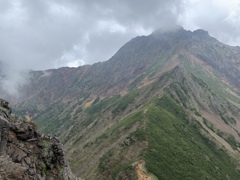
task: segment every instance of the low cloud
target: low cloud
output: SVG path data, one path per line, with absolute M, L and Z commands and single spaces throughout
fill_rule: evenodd
M 7 95 L 13 96 L 17 98 L 18 96 L 18 87 L 26 83 L 28 78 L 28 71 L 21 69 L 23 70 L 21 70 L 10 65 L 9 64 L 0 62 L 1 67 L 0 80 L 1 90 L 0 88 L 1 96 L 3 97 Z
M 239 35 L 240 27 L 240 1 L 236 0 L 227 1 L 225 0 L 186 0 L 184 6 L 185 10 L 178 16 L 178 21 L 181 25 L 187 29 L 193 30 L 198 29 L 203 29 L 208 31 L 210 35 L 227 44 L 236 46 L 236 45 L 240 46 L 240 33 Z
M 100 1 L 96 0 L 88 1 L 82 1 L 74 0 L 70 1 L 60 0 L 45 1 L 19 0 L 11 0 L 7 1 L 0 1 L 0 60 L 7 65 L 0 67 L 4 73 L 1 84 L 4 84 L 4 89 L 10 93 L 14 93 L 19 85 L 25 82 L 24 78 L 27 70 L 42 70 L 67 66 L 75 67 L 80 65 L 91 64 L 96 62 L 108 60 L 121 46 L 132 38 L 138 35 L 147 35 L 157 28 L 168 28 L 179 24 L 188 29 L 193 30 L 200 28 L 207 30 L 212 35 L 224 42 L 233 45 L 240 45 L 240 37 L 239 33 L 240 27 L 240 3 L 236 0 L 227 1 L 223 0 L 186 0 L 182 1 L 176 0 L 153 0 L 149 1 L 141 0 L 108 0 Z

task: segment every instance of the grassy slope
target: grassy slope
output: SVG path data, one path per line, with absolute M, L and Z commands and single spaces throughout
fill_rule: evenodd
M 98 173 L 102 174 L 101 178 L 113 178 L 113 179 L 121 177 L 121 174 L 128 175 L 128 177 L 134 177 L 134 170 L 132 166 L 133 163 L 139 160 L 144 159 L 146 163 L 146 167 L 148 172 L 153 174 L 160 179 L 226 179 L 229 177 L 232 179 L 238 179 L 240 172 L 236 170 L 236 164 L 235 160 L 231 159 L 225 151 L 217 147 L 215 143 L 210 140 L 204 135 L 205 131 L 202 129 L 201 125 L 194 121 L 189 121 L 182 107 L 176 104 L 176 102 L 167 95 L 165 95 L 161 98 L 155 99 L 154 103 L 145 107 L 148 111 L 141 110 L 135 113 L 111 128 L 96 140 L 101 144 L 105 141 L 115 141 L 130 129 L 138 122 L 140 124 L 135 132 L 132 132 L 128 137 L 129 142 L 128 142 L 127 146 L 124 140 L 120 146 L 116 146 L 111 149 L 100 158 L 98 169 Z M 135 158 L 126 159 L 125 155 L 132 151 L 133 147 L 137 156 L 132 156 Z M 149 145 L 144 148 L 139 146 L 140 142 L 144 142 L 147 140 Z
M 197 89 L 202 91 L 202 98 L 208 97 L 208 93 L 207 85 L 198 79 L 189 80 L 194 77 L 176 79 L 175 76 L 180 76 L 182 72 L 177 68 L 161 77 L 158 82 L 148 88 L 135 90 L 122 97 L 118 96 L 100 101 L 95 103 L 84 111 L 89 117 L 97 115 L 94 119 L 83 121 L 80 125 L 83 127 L 90 125 L 89 132 L 93 131 L 94 135 L 90 134 L 91 139 L 84 140 L 85 135 L 80 134 L 80 141 L 76 138 L 77 141 L 72 148 L 76 151 L 73 155 L 74 157 L 73 170 L 80 172 L 81 177 L 89 179 L 113 179 L 126 176 L 131 177 L 136 177 L 135 171 L 132 167 L 133 163 L 139 160 L 144 159 L 146 163 L 147 170 L 161 179 L 208 179 L 227 179 L 228 175 L 232 179 L 237 179 L 240 173 L 236 171 L 236 162 L 228 156 L 228 154 L 208 138 L 207 133 L 194 119 L 190 121 L 183 107 L 185 103 L 182 98 L 186 98 L 186 103 L 189 103 L 188 98 L 193 97 L 188 91 L 188 86 L 195 87 L 190 91 Z M 163 90 L 171 95 L 176 101 L 166 95 L 160 98 L 157 92 L 165 84 L 165 80 L 175 79 L 176 83 L 171 84 Z M 107 129 L 99 134 L 99 125 L 108 126 Z M 97 117 L 108 113 L 110 118 L 105 125 L 104 123 L 108 116 L 104 117 Z M 79 154 L 79 148 L 83 152 L 89 152 L 91 153 Z M 81 164 L 88 164 L 91 168 L 82 166 Z M 141 100 L 149 99 L 150 104 Z M 147 105 L 138 107 L 138 103 Z M 178 105 L 177 98 L 183 106 Z M 148 146 L 144 145 L 147 139 Z M 178 83 L 182 84 L 176 89 Z M 108 127 L 110 121 L 113 125 Z M 191 108 L 187 110 L 195 110 Z
M 221 81 L 221 77 L 213 68 L 212 73 L 209 73 L 203 66 L 199 64 L 195 64 L 193 65 L 190 63 L 188 58 L 183 55 L 179 55 L 179 57 L 178 57 L 187 71 L 199 78 L 203 80 L 206 84 L 207 83 L 210 88 L 217 94 L 221 96 L 231 100 L 237 103 L 240 103 L 240 100 L 227 91 L 226 89 L 230 89 L 234 92 L 237 93 L 232 87 L 226 84 Z
M 152 106 L 148 109 L 146 117 L 147 117 L 147 125 L 146 132 L 149 144 L 148 148 L 144 156 L 146 162 L 146 166 L 149 171 L 154 174 L 160 179 L 227 179 L 228 175 L 232 179 L 238 179 L 240 172 L 235 170 L 234 162 L 222 149 L 217 149 L 216 145 L 203 135 L 200 133 L 201 127 L 199 124 L 188 121 L 183 109 L 175 103 L 172 99 L 167 96 L 164 96 L 156 102 L 156 106 Z
M 94 137 L 88 142 L 84 141 L 84 134 L 79 134 L 79 138 L 75 138 L 72 148 L 76 149 L 75 158 L 72 167 L 76 172 L 82 164 L 91 164 L 92 168 L 87 167 L 81 169 L 81 177 L 89 179 L 95 179 L 96 177 L 100 179 L 113 179 L 126 176 L 131 177 L 136 177 L 132 164 L 141 159 L 145 160 L 147 170 L 155 175 L 160 179 L 207 179 L 219 179 L 220 177 L 224 179 L 228 176 L 235 180 L 240 172 L 236 172 L 234 163 L 224 151 L 217 148 L 208 138 L 201 134 L 203 130 L 201 126 L 195 122 L 190 122 L 182 107 L 166 95 L 161 98 L 154 99 L 152 104 L 146 106 L 137 111 L 136 100 L 141 104 L 143 103 L 139 99 L 144 91 L 143 89 L 136 89 L 121 98 L 119 95 L 94 102 L 90 107 L 80 110 L 85 113 L 86 117 L 82 119 L 78 125 L 75 124 L 72 130 L 77 129 L 78 132 L 87 127 L 95 127 L 95 123 L 98 123 L 98 119 L 102 119 L 101 115 L 107 112 L 112 116 L 110 120 L 116 124 L 109 128 L 94 140 Z M 78 117 L 78 110 L 71 114 L 76 105 L 81 106 L 81 102 L 76 102 L 66 108 L 55 106 L 47 110 L 54 114 L 55 110 L 61 108 L 65 110 L 62 113 L 51 116 L 54 120 L 48 122 L 47 126 L 51 128 L 47 129 L 50 133 L 52 127 L 57 128 L 64 123 L 59 120 L 59 116 L 66 115 L 67 124 L 71 124 L 75 121 L 70 121 L 70 119 L 75 119 L 69 116 Z M 188 84 L 181 84 L 177 90 L 174 83 L 169 86 L 179 97 L 184 106 L 184 93 L 189 94 L 185 88 Z M 172 78 L 175 79 L 175 76 L 179 76 L 177 68 L 172 71 L 164 74 L 156 85 Z M 92 152 L 84 155 L 80 155 L 78 145 L 82 143 L 83 152 Z M 114 122 L 123 115 L 130 114 L 127 118 L 123 119 L 119 122 Z M 153 88 L 149 93 L 153 93 L 159 89 L 159 86 Z M 146 140 L 148 141 L 148 147 L 143 145 Z M 94 162 L 99 162 L 99 165 L 92 165 Z M 71 137 L 74 132 L 76 131 L 71 131 L 69 135 Z M 135 109 L 135 113 L 131 112 L 130 109 Z M 182 89 L 186 91 L 179 95 Z M 88 129 L 92 132 L 96 129 Z M 70 139 L 67 135 L 64 139 Z M 144 113 L 145 108 L 149 109 Z M 173 76 L 174 72 L 178 74 Z M 137 130 L 133 128 L 137 126 Z

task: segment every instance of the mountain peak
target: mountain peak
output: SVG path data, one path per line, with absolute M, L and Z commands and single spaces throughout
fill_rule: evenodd
M 201 40 L 205 40 L 209 41 L 216 40 L 216 39 L 210 36 L 208 32 L 202 29 L 198 29 L 194 31 L 186 30 L 181 26 L 174 26 L 174 27 L 166 29 L 162 28 L 160 28 L 153 32 L 153 33 L 149 35 L 155 39 L 162 40 L 163 40 L 167 42 L 172 42 L 175 44 L 177 41 L 183 43 L 187 43 L 186 45 L 190 43 L 194 43 L 196 39 Z
M 159 28 L 152 33 L 152 35 L 156 35 L 168 33 L 174 33 L 178 32 L 185 31 L 185 29 L 183 27 L 179 25 L 174 25 L 176 26 L 167 27 L 163 27 Z
M 152 33 L 151 35 L 156 37 L 173 35 L 176 34 L 194 35 L 202 38 L 205 37 L 205 38 L 210 36 L 209 35 L 208 31 L 206 31 L 202 29 L 198 29 L 194 31 L 185 30 L 182 26 L 178 25 L 174 26 L 166 28 L 159 28 Z
M 209 37 L 209 35 L 208 31 L 206 31 L 202 29 L 198 29 L 194 31 L 193 30 L 193 34 L 194 34 L 200 37 Z
M 192 32 L 190 31 L 185 30 L 182 26 L 176 25 L 178 26 L 176 26 L 169 28 L 160 28 L 153 32 L 150 36 L 151 36 L 157 39 L 162 40 L 168 40 L 179 39 L 177 40 L 183 39 L 187 39 L 192 36 Z

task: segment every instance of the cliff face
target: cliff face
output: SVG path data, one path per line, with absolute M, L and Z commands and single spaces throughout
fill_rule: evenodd
M 61 179 L 65 180 L 69 180 L 76 179 L 72 174 L 65 157 L 62 147 L 62 145 L 57 138 L 43 135 L 37 131 L 36 126 L 31 120 L 27 121 L 24 121 L 17 117 L 11 114 L 11 109 L 8 104 L 5 100 L 0 99 L 0 179 L 30 180 Z

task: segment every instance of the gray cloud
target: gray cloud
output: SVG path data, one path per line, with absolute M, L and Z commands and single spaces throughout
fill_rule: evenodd
M 209 31 L 210 35 L 214 36 L 219 40 L 225 43 L 232 45 L 240 45 L 240 33 L 239 35 L 240 27 L 240 1 L 236 0 L 227 1 L 225 0 L 187 0 L 184 5 L 185 9 L 178 17 L 179 23 L 188 29 L 192 30 L 200 28 Z
M 84 0 L 80 1 L 76 0 L 54 0 L 50 1 L 40 0 L 10 0 L 8 1 L 0 0 L 0 60 L 5 64 L 4 73 L 4 77 L 1 82 L 7 91 L 14 93 L 17 85 L 25 79 L 18 75 L 29 69 L 42 69 L 57 68 L 63 66 L 76 66 L 84 64 L 91 64 L 100 61 L 104 61 L 111 57 L 121 46 L 132 38 L 138 35 L 146 35 L 157 28 L 165 28 L 180 24 L 186 28 L 193 30 L 197 28 L 202 28 L 209 31 L 212 35 L 227 43 L 235 44 L 239 44 L 240 40 L 238 33 L 240 28 L 239 18 L 239 3 L 234 0 L 227 3 L 223 0 L 214 0 L 210 1 L 204 0 L 187 0 L 183 1 L 175 0 L 153 0 L 149 1 L 141 0 L 106 0 L 102 1 L 94 0 L 90 1 Z M 210 8 L 213 11 L 205 11 Z

